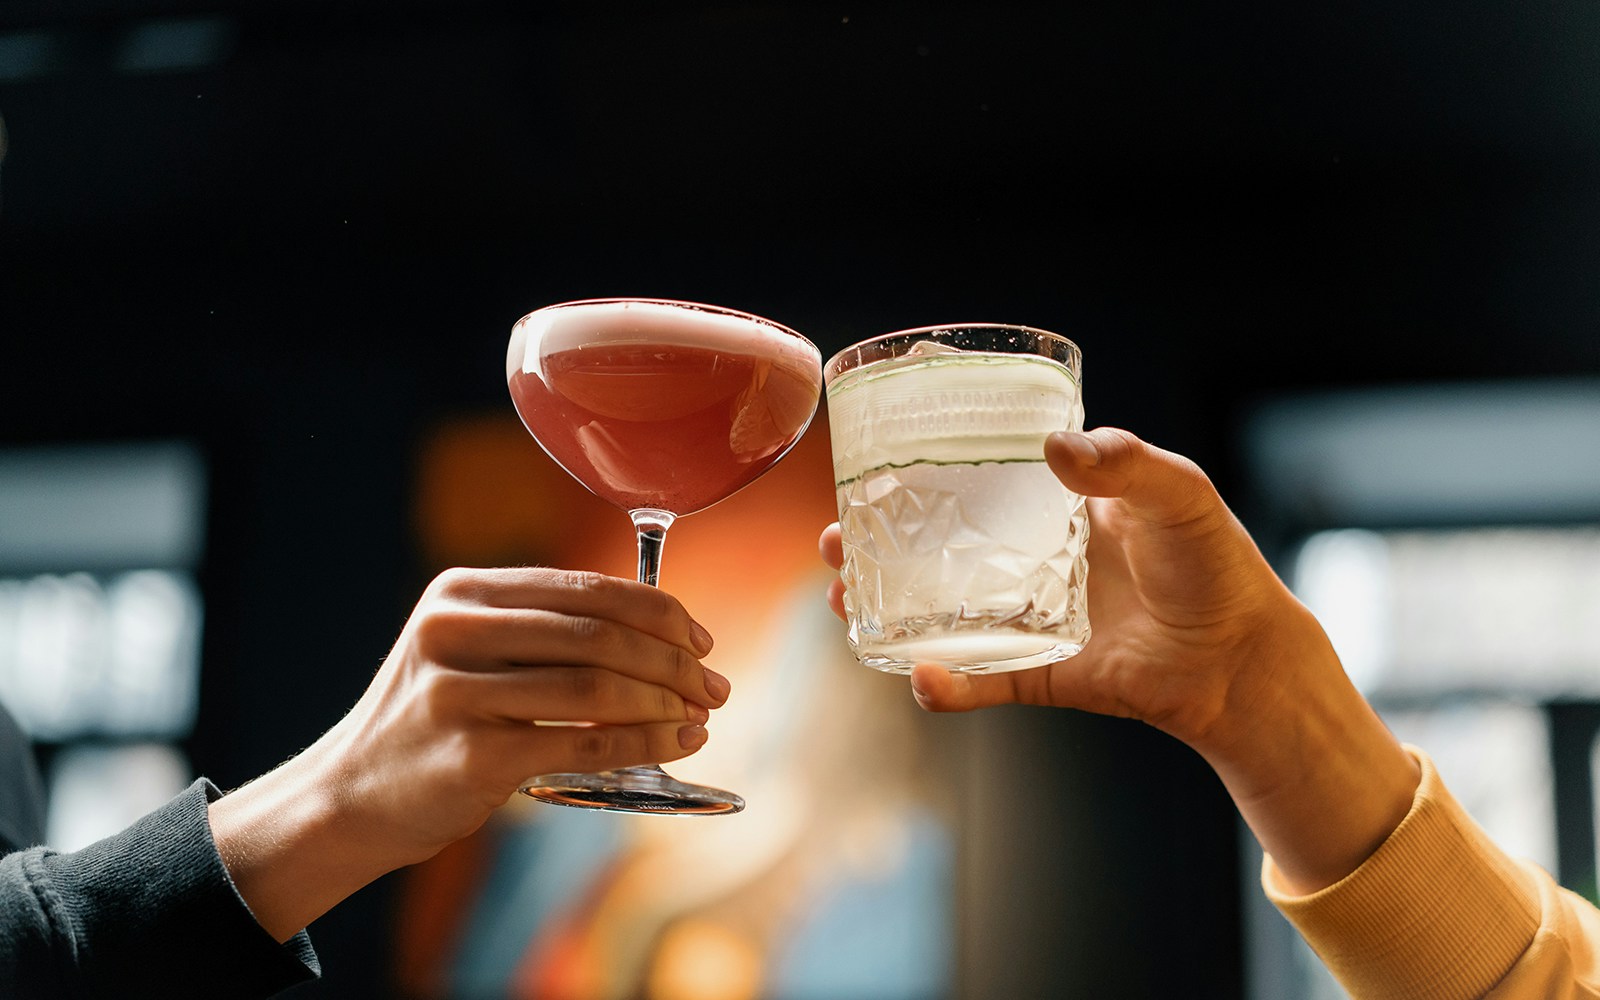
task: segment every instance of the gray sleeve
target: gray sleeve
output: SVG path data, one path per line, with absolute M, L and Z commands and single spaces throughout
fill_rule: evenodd
M 30 741 L 4 706 L 0 704 L 0 854 L 36 845 L 44 841 L 45 818 L 44 797 Z
M 18 998 L 171 997 L 241 998 L 266 996 L 321 974 L 318 960 L 304 931 L 281 945 L 259 926 L 233 885 L 211 837 L 206 806 L 221 794 L 202 778 L 177 797 L 118 834 L 74 853 L 58 853 L 42 847 L 15 852 L 0 859 L 0 995 Z

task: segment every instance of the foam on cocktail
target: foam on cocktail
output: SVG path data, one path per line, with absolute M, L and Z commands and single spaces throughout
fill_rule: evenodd
M 836 483 L 843 484 L 873 469 L 917 463 L 961 463 L 1041 460 L 1044 436 L 1072 425 L 1075 414 L 1081 419 L 1080 395 L 1072 374 L 1063 364 L 1034 355 L 959 350 L 930 342 L 899 357 L 869 364 L 838 376 L 828 387 L 827 398 L 834 445 Z
M 539 357 L 597 344 L 617 345 L 630 343 L 693 347 L 739 355 L 767 358 L 796 367 L 807 367 L 815 363 L 809 343 L 785 328 L 755 316 L 691 304 L 632 300 L 585 302 L 580 313 L 561 306 L 548 307 L 523 318 L 515 327 L 507 358 L 507 376 L 518 370 L 531 373 L 539 371 Z
M 555 461 L 596 494 L 627 511 L 652 509 L 683 516 L 722 500 L 755 479 L 796 442 L 815 413 L 820 387 L 820 361 L 813 344 L 786 328 L 755 317 L 692 304 L 642 300 L 600 300 L 551 306 L 530 314 L 516 324 L 508 350 L 508 389 L 525 424 Z

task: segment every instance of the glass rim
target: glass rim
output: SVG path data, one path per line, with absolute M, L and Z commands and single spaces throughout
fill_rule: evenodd
M 644 296 L 616 296 L 587 298 L 554 303 L 543 306 L 529 312 L 517 320 L 514 326 L 519 326 L 538 314 L 562 309 L 592 305 L 637 304 L 666 306 L 693 312 L 705 312 L 740 319 L 744 319 L 789 335 L 809 346 L 820 359 L 821 353 L 816 344 L 804 335 L 784 324 L 756 314 L 734 308 L 696 301 Z
M 926 336 L 946 332 L 971 331 L 1012 331 L 1036 337 L 1063 345 L 1069 349 L 1081 365 L 1082 350 L 1074 341 L 1063 335 L 1047 330 L 1022 324 L 987 322 L 959 322 L 927 325 L 884 333 L 855 342 L 834 353 L 823 365 L 824 383 L 830 383 L 843 372 L 836 370 L 837 364 L 853 353 L 857 353 L 894 339 L 916 336 Z

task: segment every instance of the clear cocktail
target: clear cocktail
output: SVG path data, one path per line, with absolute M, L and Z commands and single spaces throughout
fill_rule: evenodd
M 1054 430 L 1082 430 L 1080 354 L 1070 341 L 1042 331 L 991 324 L 912 330 L 863 342 L 835 356 L 827 365 L 827 392 L 844 560 L 842 571 L 850 645 L 863 664 L 902 673 L 921 661 L 969 671 L 1024 669 L 1077 654 L 1091 634 L 1085 605 L 1087 516 L 1083 499 L 1065 490 L 1043 461 L 1043 439 Z

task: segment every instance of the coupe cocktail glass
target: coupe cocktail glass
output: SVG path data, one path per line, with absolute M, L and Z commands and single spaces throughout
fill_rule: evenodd
M 507 355 L 508 387 L 523 423 L 546 452 L 585 487 L 630 515 L 638 538 L 638 580 L 657 586 L 664 535 L 676 518 L 709 507 L 757 479 L 796 443 L 815 414 L 821 386 L 820 352 L 809 340 L 780 324 L 746 313 L 698 303 L 644 299 L 599 299 L 557 304 L 532 312 L 514 324 Z M 532 778 L 521 791 L 545 802 L 625 812 L 709 814 L 738 812 L 745 804 L 737 794 L 678 781 L 654 765 L 589 774 L 547 774 Z

